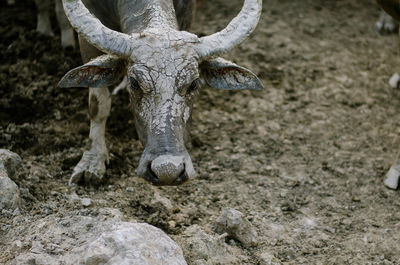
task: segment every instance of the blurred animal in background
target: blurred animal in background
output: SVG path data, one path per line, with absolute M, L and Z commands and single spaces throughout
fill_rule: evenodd
M 395 189 L 399 188 L 400 180 L 400 155 L 398 155 L 396 160 L 387 173 L 385 178 L 384 183 L 388 188 Z M 394 19 L 398 22 L 400 22 L 400 0 L 375 0 L 384 10 L 386 12 Z M 398 74 L 394 74 L 389 82 L 392 87 L 398 87 L 400 77 Z
M 76 43 L 73 30 L 64 12 L 62 4 L 62 0 L 35 0 L 35 4 L 37 8 L 37 25 L 36 29 L 38 32 L 47 36 L 55 36 L 51 26 L 51 21 L 50 17 L 52 12 L 56 11 L 55 12 L 60 29 L 61 35 L 61 44 L 64 49 L 69 47 L 74 48 L 76 47 Z M 7 0 L 8 5 L 12 5 L 16 4 L 16 0 Z
M 399 28 L 400 15 L 399 4 L 400 6 L 400 1 L 396 0 L 375 0 L 381 6 L 383 10 L 380 16 L 380 19 L 376 22 L 375 29 L 377 33 L 382 34 L 389 34 L 393 33 L 398 32 Z M 399 88 L 400 84 L 400 74 L 394 73 L 389 81 L 389 85 L 393 88 Z

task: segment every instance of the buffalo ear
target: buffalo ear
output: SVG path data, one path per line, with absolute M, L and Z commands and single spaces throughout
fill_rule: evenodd
M 75 87 L 97 87 L 101 88 L 110 86 L 117 83 L 124 74 L 125 64 L 125 60 L 119 57 L 112 55 L 107 54 L 99 56 L 85 64 L 79 67 L 73 69 L 66 73 L 57 86 L 64 88 Z
M 200 64 L 200 70 L 202 77 L 209 86 L 215 88 L 223 90 L 243 90 L 247 89 L 254 90 L 263 90 L 263 84 L 256 75 L 249 70 L 224 59 L 217 57 L 219 58 L 210 59 L 205 61 Z

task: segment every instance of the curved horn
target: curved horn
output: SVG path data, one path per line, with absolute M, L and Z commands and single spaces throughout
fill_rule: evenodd
M 130 56 L 132 48 L 131 45 L 132 41 L 138 38 L 138 35 L 130 35 L 115 31 L 108 28 L 101 23 L 100 20 L 93 16 L 82 2 L 81 0 L 63 0 L 63 4 L 65 12 L 71 24 L 76 31 L 85 37 L 86 40 L 100 50 L 107 53 L 125 57 Z
M 200 57 L 207 58 L 227 51 L 233 48 L 239 44 L 247 38 L 253 31 L 257 25 L 261 14 L 262 6 L 262 0 L 245 0 L 244 4 L 239 14 L 230 22 L 226 28 L 221 31 L 211 35 L 200 38 L 199 51 Z

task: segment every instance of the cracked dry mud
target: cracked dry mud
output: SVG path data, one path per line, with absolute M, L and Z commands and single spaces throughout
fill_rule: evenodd
M 207 88 L 201 92 L 193 111 L 192 140 L 193 147 L 190 152 L 199 177 L 186 185 L 179 187 L 154 187 L 137 177 L 135 171 L 143 148 L 137 139 L 126 93 L 122 91 L 114 97 L 106 135 L 110 153 L 110 163 L 107 170 L 107 183 L 96 189 L 68 186 L 68 179 L 88 143 L 89 125 L 86 89 L 59 89 L 57 83 L 66 71 L 81 64 L 79 53 L 61 50 L 59 37 L 50 38 L 39 35 L 34 30 L 36 21 L 33 1 L 19 1 L 12 7 L 0 2 L 0 147 L 12 150 L 21 156 L 24 164 L 14 180 L 20 188 L 24 205 L 19 214 L 4 212 L 0 215 L 0 264 L 10 264 L 14 258 L 28 251 L 32 237 L 30 224 L 65 216 L 96 216 L 102 208 L 117 208 L 122 212 L 124 221 L 146 222 L 162 229 L 183 248 L 186 242 L 199 242 L 183 233 L 193 225 L 213 238 L 223 240 L 226 256 L 217 257 L 228 264 L 262 264 L 272 260 L 287 264 L 400 264 L 400 193 L 383 187 L 384 176 L 400 148 L 400 91 L 387 85 L 390 76 L 400 68 L 396 36 L 378 36 L 373 29 L 380 10 L 372 1 L 264 0 L 263 14 L 257 29 L 248 40 L 224 57 L 250 69 L 262 79 L 266 90 L 258 92 L 237 92 L 217 91 Z M 198 35 L 210 34 L 224 27 L 238 12 L 242 4 L 241 0 L 228 1 L 218 0 L 199 5 L 194 31 Z M 215 234 L 213 227 L 223 208 L 239 209 L 255 229 L 258 236 L 257 246 L 247 247 L 227 236 Z M 188 264 L 202 264 L 194 250 L 188 247 L 183 250 Z M 90 198 L 91 204 L 85 207 L 78 198 Z M 161 196 L 162 200 L 154 201 L 155 196 Z

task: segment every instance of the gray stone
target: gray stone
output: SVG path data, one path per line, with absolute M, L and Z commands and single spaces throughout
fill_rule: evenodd
M 207 261 L 206 261 L 202 259 L 201 260 L 197 260 L 191 263 L 191 265 L 208 265 Z
M 183 256 L 181 248 L 161 230 L 148 224 L 142 223 L 132 223 L 122 222 L 112 227 L 111 231 L 103 233 L 98 239 L 88 245 L 87 251 L 82 256 L 78 263 L 87 265 L 108 264 L 130 264 L 153 265 L 182 265 L 187 264 Z
M 51 214 L 39 220 L 32 222 L 22 231 L 9 231 L 8 237 L 18 238 L 19 242 L 10 245 L 6 251 L 14 251 L 18 246 L 18 256 L 9 264 L 64 264 L 68 265 L 111 264 L 170 265 L 186 265 L 181 248 L 161 230 L 148 224 L 121 221 L 122 213 L 116 209 L 102 208 L 95 211 L 99 214 L 93 217 L 80 215 L 81 210 L 75 210 L 64 215 Z
M 69 202 L 73 204 L 74 204 L 80 201 L 80 199 L 78 195 L 74 192 L 70 193 L 72 194 L 66 194 L 65 196 L 68 201 Z
M 22 160 L 21 159 L 19 155 L 8 150 L 4 149 L 0 149 L 0 171 L 2 168 L 5 169 L 8 175 L 8 177 L 13 178 L 18 166 L 19 166 Z
M 55 260 L 50 257 L 46 256 L 46 257 L 39 254 L 36 254 L 32 253 L 30 254 L 29 254 L 18 256 L 13 264 L 18 265 L 38 265 L 57 264 L 55 261 Z
M 226 265 L 231 264 L 241 264 L 239 259 L 235 255 L 230 246 L 225 243 L 225 239 L 226 235 L 218 236 L 206 233 L 201 227 L 197 225 L 193 225 L 188 228 L 184 231 L 183 235 L 179 236 L 178 239 L 190 264 L 203 265 L 207 265 L 222 264 Z
M 18 186 L 8 177 L 6 172 L 5 170 L 0 168 L 0 211 L 4 209 L 5 210 L 13 211 L 19 209 L 17 208 L 21 207 L 22 202 L 20 196 Z
M 400 80 L 400 75 L 398 73 L 394 73 L 396 74 L 393 74 L 391 78 L 389 80 L 389 84 L 391 87 L 396 89 L 399 88 Z
M 400 169 L 398 165 L 393 165 L 387 173 L 384 182 L 385 186 L 391 189 L 395 189 L 394 190 L 398 188 L 400 180 Z
M 159 194 L 156 191 L 154 194 L 154 198 L 152 199 L 151 204 L 154 208 L 158 209 L 161 211 L 171 211 L 173 208 L 171 201 L 167 198 L 163 197 Z
M 234 209 L 230 208 L 224 208 L 221 215 L 216 222 L 215 227 L 216 232 L 220 234 L 227 233 L 231 237 L 237 240 L 242 243 L 246 247 L 250 247 L 256 245 L 258 241 L 258 236 L 256 230 L 248 220 L 244 218 L 244 215 L 240 212 Z
M 8 150 L 4 149 L 0 149 L 0 210 L 12 211 L 14 212 L 20 208 L 22 203 L 18 187 L 9 177 L 13 177 L 19 164 L 21 163 L 21 158 L 16 154 Z
M 81 201 L 82 205 L 86 207 L 89 207 L 91 204 L 92 203 L 90 198 L 82 198 Z
M 281 265 L 281 262 L 271 254 L 266 252 L 264 252 L 259 255 L 259 264 L 262 265 Z

